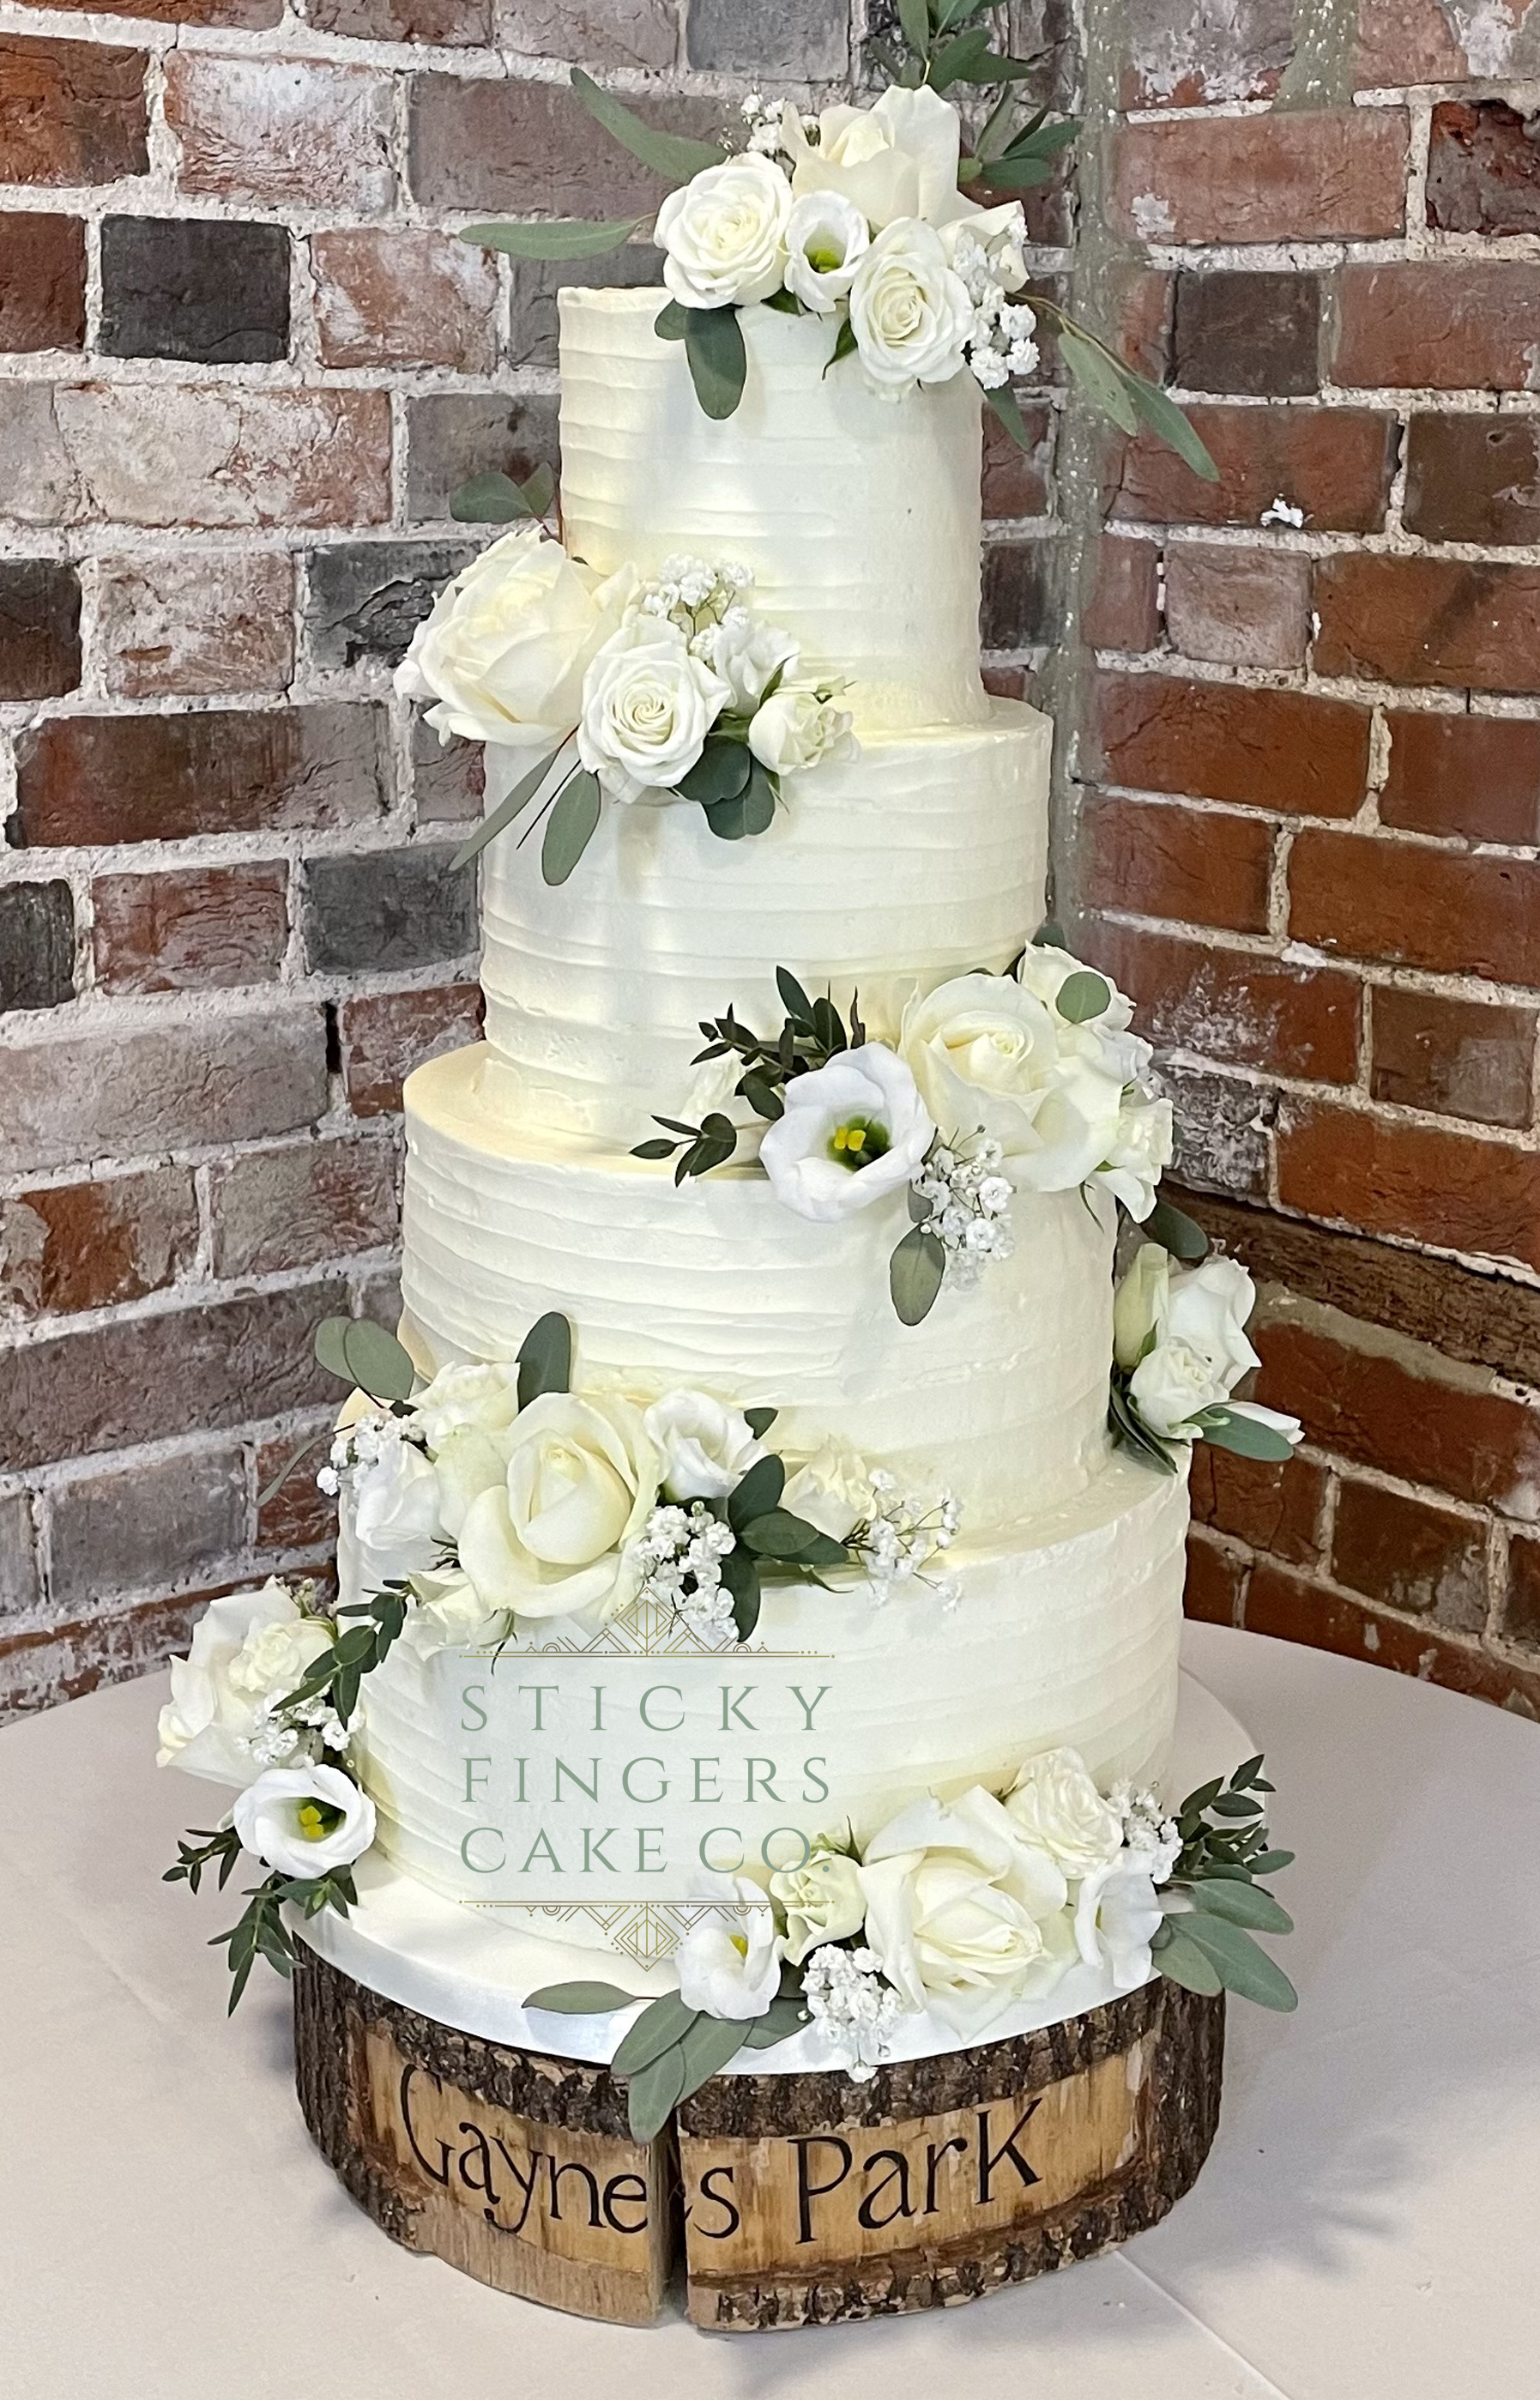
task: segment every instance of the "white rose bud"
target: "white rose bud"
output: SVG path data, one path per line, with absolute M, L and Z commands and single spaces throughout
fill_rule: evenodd
M 786 230 L 785 286 L 815 314 L 831 315 L 848 293 L 862 256 L 868 248 L 870 237 L 865 218 L 851 200 L 835 191 L 807 193 L 795 203 Z
M 886 227 L 862 257 L 850 292 L 850 318 L 862 366 L 873 389 L 895 401 L 918 383 L 938 383 L 950 379 L 963 365 L 963 347 L 974 332 L 974 309 L 965 284 L 948 264 L 936 231 L 918 220 L 902 219 Z
M 1117 1365 L 1126 1371 L 1138 1365 L 1151 1334 L 1164 1324 L 1168 1302 L 1171 1263 L 1169 1255 L 1157 1242 L 1142 1242 L 1115 1290 L 1113 1316 L 1114 1355 Z
M 743 607 L 733 607 L 709 635 L 709 664 L 730 688 L 731 704 L 742 713 L 752 713 L 774 675 L 794 671 L 799 658 L 798 646 L 789 634 Z
M 1049 1853 L 1069 1879 L 1078 1879 L 1109 1862 L 1121 1849 L 1124 1840 L 1122 1820 L 1100 1795 L 1078 1752 L 1062 1747 L 1031 1760 L 1022 1768 L 1004 1804 L 1008 1815 L 1029 1841 Z
M 647 792 L 671 790 L 700 759 L 708 731 L 732 697 L 730 688 L 705 661 L 693 656 L 681 631 L 666 620 L 637 614 L 598 651 L 585 677 L 578 742 L 581 765 L 597 773 L 607 794 L 618 801 L 634 801 Z
M 1192 1416 L 1224 1400 L 1243 1376 L 1261 1362 L 1244 1330 L 1254 1301 L 1254 1287 L 1247 1271 L 1232 1258 L 1211 1257 L 1195 1269 L 1171 1275 L 1157 1342 L 1133 1370 L 1128 1390 L 1143 1422 L 1159 1437 L 1192 1439 Z
M 784 685 L 758 707 L 748 728 L 747 740 L 752 752 L 771 773 L 785 773 L 808 770 L 827 759 L 844 759 L 857 755 L 851 714 L 818 697 L 814 690 Z
M 771 1874 L 770 1890 L 786 1916 L 784 1956 L 797 1965 L 820 1943 L 841 1941 L 860 1930 L 865 1916 L 865 1902 L 857 1862 L 844 1854 L 814 1849 L 799 1868 Z
M 725 1498 L 765 1452 L 741 1412 L 726 1408 L 703 1392 L 682 1388 L 667 1395 L 647 1411 L 643 1425 L 660 1457 L 662 1491 L 672 1502 Z
M 792 204 L 791 184 L 780 166 L 761 154 L 748 153 L 705 170 L 664 200 L 657 217 L 654 239 L 665 253 L 663 280 L 673 297 L 687 308 L 711 308 L 762 300 L 781 287 L 785 256 L 784 239 Z

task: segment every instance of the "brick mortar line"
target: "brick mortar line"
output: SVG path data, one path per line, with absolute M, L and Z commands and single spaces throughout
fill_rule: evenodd
M 347 1280 L 352 1298 L 363 1283 L 389 1274 L 400 1258 L 398 1240 L 294 1267 L 226 1276 L 212 1275 L 206 1284 L 189 1278 L 129 1299 L 72 1313 L 56 1313 L 0 1327 L 0 1354 L 14 1357 L 53 1341 L 89 1336 L 118 1327 L 304 1290 L 322 1281 Z
M 1463 997 L 1501 1004 L 1516 1002 L 1540 1011 L 1540 986 L 1512 983 L 1462 970 L 1429 969 L 1413 962 L 1360 958 L 1352 953 L 1329 951 L 1298 938 L 1285 937 L 1282 950 L 1264 948 L 1274 936 L 1203 924 L 1131 908 L 1103 906 L 1093 911 L 1096 920 L 1127 925 L 1133 929 L 1201 943 L 1206 949 L 1264 964 L 1276 964 L 1345 975 L 1373 988 L 1383 986 L 1425 991 L 1434 996 Z
M 1540 708 L 1540 694 L 1484 692 L 1469 686 L 1398 684 L 1364 677 L 1325 675 L 1312 667 L 1283 669 L 1236 666 L 1188 658 L 1174 652 L 1137 652 L 1105 649 L 1093 653 L 1099 669 L 1184 682 L 1199 682 L 1234 690 L 1296 694 L 1390 709 L 1419 708 L 1429 714 L 1534 716 Z M 1472 699 L 1530 703 L 1506 710 L 1442 707 L 1441 700 L 1467 692 Z
M 1459 835 L 1434 834 L 1419 828 L 1383 825 L 1361 811 L 1351 817 L 1304 811 L 1284 811 L 1265 801 L 1222 800 L 1205 796 L 1175 794 L 1125 784 L 1111 777 L 1092 773 L 1082 778 L 1088 790 L 1145 804 L 1220 815 L 1243 815 L 1248 820 L 1267 819 L 1289 834 L 1302 830 L 1355 834 L 1373 833 L 1388 846 L 1419 849 L 1464 859 L 1487 859 L 1518 866 L 1540 861 L 1540 847 L 1533 843 L 1495 844 Z M 1378 796 L 1370 785 L 1370 800 Z
M 157 994 L 106 993 L 95 989 L 60 1005 L 59 1011 L 12 1012 L 12 1016 L 32 1016 L 57 1020 L 35 1030 L 0 1020 L 0 1057 L 60 1046 L 59 1037 L 87 1036 L 98 1030 L 122 1038 L 151 1031 L 192 1031 L 213 1021 L 285 1019 L 294 1024 L 304 1013 L 319 1015 L 326 1004 L 370 997 L 393 997 L 412 991 L 471 986 L 471 978 L 456 973 L 467 963 L 467 956 L 393 975 L 387 969 L 360 969 L 352 979 L 320 970 L 306 984 L 210 987 L 200 991 Z M 336 1111 L 329 1110 L 322 1125 L 329 1125 Z M 201 1145 L 180 1145 L 188 1152 Z

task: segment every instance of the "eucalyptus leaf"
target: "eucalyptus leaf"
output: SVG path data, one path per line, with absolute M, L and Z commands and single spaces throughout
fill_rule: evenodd
M 676 788 L 682 798 L 707 807 L 714 803 L 739 796 L 747 784 L 755 760 L 745 743 L 716 735 L 708 736 L 699 760 L 679 781 Z
M 778 1995 L 761 2016 L 751 2021 L 744 2040 L 743 2047 L 757 2050 L 772 2047 L 800 2032 L 811 2019 L 800 1994 Z
M 687 310 L 686 354 L 698 401 L 704 414 L 715 421 L 732 416 L 742 398 L 747 369 L 745 347 L 736 307 L 727 306 L 718 308 Z
M 1048 123 L 1041 112 L 1029 124 L 1020 129 L 1006 145 L 1003 156 L 1014 159 L 1029 156 L 1048 158 L 1056 157 L 1073 142 L 1082 129 L 1082 120 L 1070 116 Z
M 584 770 L 572 774 L 558 795 L 546 827 L 541 854 L 542 877 L 548 885 L 558 886 L 569 880 L 598 824 L 601 807 L 600 786 L 596 775 Z
M 783 288 L 764 297 L 763 305 L 780 313 L 797 315 L 807 313 L 797 294 L 786 289 Z
M 543 514 L 545 511 L 533 508 L 523 488 L 513 479 L 497 470 L 488 470 L 457 486 L 450 499 L 450 515 L 457 522 L 507 524 Z
M 682 304 L 671 298 L 664 306 L 654 321 L 654 333 L 661 339 L 667 341 L 684 341 L 688 329 L 688 313 Z
M 1131 368 L 1122 369 L 1124 383 L 1138 417 L 1201 479 L 1214 484 L 1220 480 L 1217 465 L 1182 409 L 1162 389 Z
M 1221 1792 L 1208 1804 L 1210 1813 L 1232 1820 L 1241 1820 L 1261 1816 L 1261 1805 L 1245 1795 L 1230 1792 Z
M 740 793 L 707 805 L 704 811 L 709 828 L 719 839 L 731 840 L 758 836 L 768 831 L 775 817 L 777 784 L 759 761 L 751 757 L 750 772 Z
M 746 2020 L 723 2020 L 702 2012 L 681 2042 L 686 2073 L 679 2098 L 687 2098 L 741 2052 L 744 2043 Z
M 521 1411 L 536 1398 L 549 1393 L 566 1393 L 570 1387 L 572 1339 L 570 1323 L 563 1314 L 553 1311 L 545 1313 L 528 1331 L 518 1352 L 518 1402 Z
M 842 360 L 855 352 L 858 346 L 853 325 L 847 316 L 840 322 L 833 348 L 823 371 L 825 376 Z
M 561 747 L 544 757 L 536 767 L 521 779 L 453 856 L 450 872 L 458 871 L 472 862 L 500 832 L 516 820 L 537 795 L 561 754 Z
M 611 2061 L 612 2072 L 620 2077 L 634 2075 L 683 2039 L 695 2023 L 700 2012 L 687 2005 L 676 1993 L 669 1993 L 652 2000 L 623 2035 Z
M 1254 1930 L 1282 1935 L 1293 1930 L 1293 1920 L 1272 1895 L 1250 1882 L 1228 1877 L 1204 1877 L 1189 1888 L 1196 1908 Z
M 946 1251 L 939 1238 L 924 1225 L 914 1225 L 897 1245 L 890 1262 L 890 1290 L 896 1312 L 902 1323 L 911 1326 L 920 1323 L 930 1311 L 940 1290 L 946 1269 Z
M 676 2041 L 629 2079 L 627 2096 L 628 2120 L 634 2140 L 648 2144 L 662 2129 L 684 2093 L 687 2074 L 684 2046 Z
M 1225 1986 L 1220 1971 L 1206 1951 L 1189 1938 L 1175 1919 L 1166 1919 L 1168 1938 L 1153 1950 L 1154 1962 L 1162 1974 L 1190 1991 L 1208 1998 L 1218 1994 Z
M 984 397 L 990 410 L 1021 449 L 1029 452 L 1035 446 L 1014 393 L 1007 383 L 985 390 Z
M 587 259 L 604 255 L 619 248 L 647 221 L 644 216 L 605 221 L 566 219 L 525 223 L 482 224 L 460 229 L 458 238 L 468 244 L 525 259 L 551 261 Z
M 545 1986 L 528 1995 L 524 2007 L 557 2013 L 593 2014 L 610 2013 L 634 2004 L 642 1996 L 631 1994 L 605 1982 L 579 1980 Z
M 1180 1932 L 1210 1960 L 1226 1988 L 1262 2006 L 1286 2013 L 1298 2007 L 1298 1996 L 1288 1978 L 1243 1927 L 1196 1909 L 1180 1919 Z
M 1098 1016 L 1111 1005 L 1112 994 L 1107 980 L 1093 970 L 1082 969 L 1069 975 L 1056 993 L 1055 1004 L 1057 1012 L 1066 1022 L 1078 1025 Z
M 390 1402 L 409 1400 L 417 1376 L 410 1355 L 393 1334 L 372 1320 L 337 1316 L 322 1320 L 314 1336 L 315 1357 L 323 1368 L 378 1400 Z
M 1205 1439 L 1239 1456 L 1270 1463 L 1285 1463 L 1293 1456 L 1295 1446 L 1283 1432 L 1233 1409 L 1217 1406 L 1202 1412 L 1201 1424 Z
M 1168 1202 L 1158 1198 L 1154 1207 L 1143 1223 L 1144 1235 L 1159 1244 L 1179 1260 L 1190 1263 L 1199 1261 L 1206 1255 L 1208 1244 L 1206 1235 L 1195 1220 Z
M 736 1640 L 741 1643 L 748 1641 L 756 1628 L 761 1606 L 762 1593 L 759 1566 L 750 1553 L 740 1546 L 719 1561 L 722 1583 L 731 1595 Z
M 1270 1849 L 1260 1854 L 1249 1861 L 1251 1872 L 1256 1875 L 1270 1875 L 1279 1872 L 1294 1862 L 1296 1854 L 1291 1851 L 1281 1849 Z
M 775 1421 L 779 1411 L 770 1407 L 749 1408 L 743 1411 L 744 1419 L 756 1439 L 762 1440 Z
M 991 49 L 991 37 L 988 26 L 974 26 L 933 51 L 928 80 L 933 90 L 942 92 L 957 82 L 983 80 L 980 71 Z
M 741 1524 L 738 1536 L 744 1547 L 757 1556 L 781 1562 L 834 1565 L 846 1563 L 849 1555 L 846 1546 L 789 1511 L 775 1507 Z
M 992 191 L 1021 190 L 1038 187 L 1051 181 L 1055 170 L 1053 161 L 1029 154 L 1017 158 L 1003 157 L 990 162 L 984 170 L 984 180 Z
M 630 1154 L 645 1161 L 657 1162 L 672 1157 L 677 1146 L 675 1142 L 664 1137 L 658 1137 L 633 1147 Z
M 932 31 L 927 0 L 897 0 L 897 10 L 900 26 L 906 41 L 911 50 L 920 61 L 928 61 L 931 51 Z
M 801 984 L 790 971 L 778 965 L 775 975 L 778 993 L 788 1014 L 811 1026 L 812 1021 L 812 1003 Z
M 785 1483 L 785 1464 L 772 1453 L 756 1462 L 747 1471 L 729 1496 L 726 1505 L 728 1524 L 736 1532 L 752 1520 L 778 1507 Z
M 775 1087 L 762 1075 L 748 1072 L 743 1079 L 740 1086 L 743 1096 L 760 1117 L 772 1124 L 784 1114 L 784 1101 Z
M 1138 416 L 1123 372 L 1102 347 L 1075 327 L 1064 323 L 1058 333 L 1059 348 L 1067 369 L 1095 406 L 1124 432 L 1132 433 L 1137 430 Z
M 576 98 L 618 142 L 652 170 L 675 183 L 686 183 L 704 169 L 722 163 L 726 154 L 722 146 L 659 130 L 598 85 L 579 67 L 570 71 L 570 87 Z

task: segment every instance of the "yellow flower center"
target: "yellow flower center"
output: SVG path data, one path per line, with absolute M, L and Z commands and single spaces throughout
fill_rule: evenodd
M 334 1831 L 343 1821 L 343 1812 L 340 1808 L 312 1798 L 301 1803 L 296 1812 L 297 1827 L 302 1837 L 307 1841 L 320 1842 Z
M 815 273 L 826 274 L 840 268 L 844 263 L 843 252 L 831 242 L 816 242 L 806 251 L 807 262 Z
M 837 1163 L 854 1172 L 884 1155 L 891 1146 L 888 1129 L 879 1122 L 869 1117 L 854 1117 L 838 1125 L 829 1139 L 829 1155 Z

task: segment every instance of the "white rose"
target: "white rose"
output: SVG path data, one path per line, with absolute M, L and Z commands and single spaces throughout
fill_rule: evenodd
M 1111 1141 L 1096 1175 L 1097 1182 L 1123 1204 L 1136 1222 L 1143 1222 L 1153 1209 L 1160 1176 L 1174 1155 L 1173 1111 L 1170 1099 L 1149 1095 L 1137 1085 L 1124 1098 Z
M 457 733 L 481 742 L 552 746 L 571 732 L 580 710 L 583 673 L 599 647 L 618 626 L 636 579 L 631 567 L 606 580 L 571 560 L 537 523 L 521 525 L 488 547 L 441 594 L 429 617 L 417 628 L 406 658 L 397 671 L 396 685 L 409 698 L 435 697 L 427 717 L 445 740 Z
M 459 1563 L 476 1587 L 489 1615 L 509 1611 L 523 1618 L 582 1613 L 600 1622 L 628 1599 L 634 1579 L 624 1553 L 657 1500 L 658 1456 L 638 1411 L 619 1398 L 580 1400 L 567 1394 L 548 1393 L 531 1401 L 506 1436 L 508 1457 L 502 1481 L 477 1493 L 467 1509 L 458 1538 Z
M 1080 1878 L 1107 1864 L 1123 1848 L 1123 1820 L 1100 1795 L 1079 1753 L 1067 1746 L 1041 1755 L 1024 1765 L 1004 1802 L 1006 1812 L 1027 1840 L 1048 1853 L 1070 1879 Z
M 706 661 L 692 655 L 681 630 L 668 620 L 640 614 L 627 621 L 598 651 L 584 679 L 578 743 L 582 766 L 597 773 L 612 799 L 631 802 L 647 790 L 670 790 L 699 761 L 707 735 L 719 714 L 731 702 L 731 688 Z
M 974 308 L 964 282 L 947 264 L 939 238 L 928 225 L 904 218 L 880 232 L 861 260 L 850 293 L 850 320 L 863 368 L 872 388 L 894 400 L 918 383 L 940 383 L 955 375 L 963 365 L 963 347 L 974 331 Z
M 375 1831 L 375 1803 L 340 1769 L 324 1765 L 307 1764 L 289 1768 L 268 1768 L 236 1799 L 233 1819 L 243 1847 L 270 1869 L 289 1877 L 309 1880 L 350 1865 L 372 1845 Z
M 857 755 L 851 714 L 822 699 L 811 689 L 784 685 L 758 707 L 748 728 L 747 740 L 751 751 L 770 772 L 781 774 L 813 768 L 826 758 L 844 759 Z
M 358 1469 L 352 1480 L 353 1520 L 361 1581 L 370 1590 L 431 1565 L 448 1528 L 443 1519 L 440 1484 L 433 1467 L 419 1447 L 402 1439 L 394 1419 L 383 1427 L 378 1457 Z
M 870 1520 L 876 1512 L 876 1496 L 865 1464 L 848 1447 L 830 1438 L 789 1478 L 783 1493 L 783 1507 L 838 1541 L 846 1541 L 857 1525 Z
M 489 1614 L 480 1592 L 464 1571 L 451 1568 L 415 1575 L 412 1579 L 414 1605 L 408 1610 L 402 1630 L 402 1641 L 421 1658 L 442 1650 L 470 1648 L 488 1636 L 497 1619 Z
M 1145 1242 L 1140 1244 L 1115 1291 L 1113 1314 L 1113 1339 L 1115 1362 L 1126 1371 L 1138 1365 L 1151 1336 L 1164 1325 L 1169 1295 L 1171 1262 L 1168 1253 L 1156 1242 Z
M 1113 1141 L 1123 1102 L 1124 1081 L 1119 1064 L 1106 1065 L 1068 1046 L 1066 1037 L 1075 1033 L 1043 999 L 1009 977 L 977 974 L 958 978 L 906 1007 L 899 1045 L 933 1116 L 949 1132 L 963 1138 L 979 1128 L 1001 1145 L 1006 1173 L 1017 1187 L 1044 1192 L 1072 1189 L 1095 1172 Z
M 794 669 L 799 658 L 798 646 L 789 634 L 737 605 L 710 631 L 708 658 L 711 667 L 729 687 L 732 706 L 741 714 L 752 714 L 772 677 Z
M 860 1876 L 866 1904 L 865 1941 L 909 2009 L 929 2009 L 953 2030 L 973 2038 L 1015 1999 L 1052 1988 L 1072 1956 L 1065 1877 L 1046 1852 L 1026 1842 L 997 1798 L 976 1786 L 947 1806 L 930 1798 L 906 1808 L 867 1844 Z
M 1074 1931 L 1079 1955 L 1087 1965 L 1106 1970 L 1118 1992 L 1129 1991 L 1146 1983 L 1154 1970 L 1150 1943 L 1164 1916 L 1151 1875 L 1148 1852 L 1124 1849 L 1113 1859 L 1094 1870 L 1081 1884 L 1076 1899 Z
M 841 1853 L 814 1848 L 800 1867 L 770 1875 L 770 1891 L 787 1917 L 784 1954 L 794 1964 L 799 1964 L 820 1943 L 842 1941 L 860 1930 L 865 1916 L 865 1901 L 857 1861 Z
M 785 234 L 792 205 L 792 187 L 780 165 L 761 155 L 749 152 L 701 171 L 684 187 L 669 195 L 659 211 L 653 239 L 665 252 L 663 280 L 674 298 L 687 308 L 709 308 L 762 300 L 781 287 L 785 256 Z
M 1143 1423 L 1159 1437 L 1192 1439 L 1188 1421 L 1200 1411 L 1225 1399 L 1243 1376 L 1261 1362 L 1244 1330 L 1255 1298 L 1250 1275 L 1236 1261 L 1215 1255 L 1192 1270 L 1170 1273 L 1155 1343 L 1134 1369 L 1128 1388 Z
M 440 1533 L 457 1539 L 470 1502 L 483 1491 L 500 1483 L 507 1464 L 507 1433 L 518 1412 L 518 1369 L 516 1363 L 467 1361 L 451 1364 L 438 1373 L 414 1404 L 414 1422 L 428 1442 L 436 1491 Z M 431 1558 L 414 1560 L 413 1573 L 431 1564 Z
M 957 110 L 928 87 L 909 90 L 894 86 L 886 90 L 869 111 L 840 104 L 821 112 L 817 145 L 810 143 L 794 111 L 784 118 L 784 137 L 794 160 L 792 189 L 797 195 L 831 192 L 842 195 L 872 227 L 881 229 L 898 218 L 922 219 L 936 226 L 974 211 L 957 187 L 961 131 Z
M 220 1783 L 238 1786 L 250 1782 L 259 1770 L 248 1744 L 265 1700 L 285 1698 L 332 1642 L 334 1630 L 328 1621 L 305 1618 L 287 1586 L 272 1577 L 259 1589 L 221 1596 L 211 1602 L 194 1629 L 188 1657 L 170 1661 L 171 1698 L 159 1713 L 157 1762 Z
M 860 260 L 870 243 L 866 220 L 852 200 L 836 191 L 806 192 L 794 205 L 786 230 L 785 285 L 808 308 L 820 315 L 830 315 L 847 293 Z
M 737 1901 L 743 1913 L 729 1919 L 714 1914 L 702 1917 L 687 1934 L 675 1954 L 683 2004 L 725 2020 L 748 2020 L 761 2015 L 778 1993 L 783 1946 L 775 1929 L 773 1913 L 761 1889 L 742 1875 L 735 1882 Z
M 644 1427 L 660 1458 L 661 1490 L 672 1502 L 726 1498 L 751 1466 L 767 1453 L 740 1412 L 726 1408 L 703 1392 L 684 1388 L 666 1395 L 645 1412 Z
M 869 1043 L 788 1084 L 783 1114 L 764 1134 L 759 1156 L 779 1200 L 797 1213 L 816 1221 L 835 1221 L 906 1185 L 925 1156 L 935 1132 L 907 1066 L 886 1045 Z

